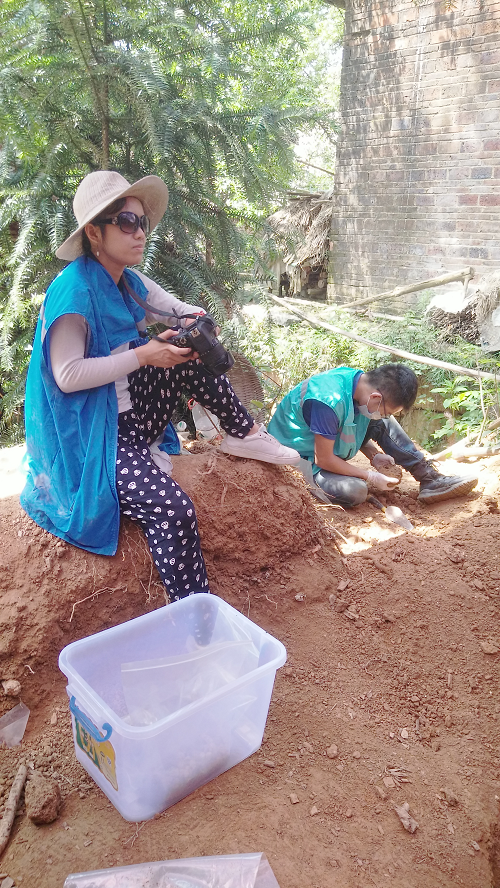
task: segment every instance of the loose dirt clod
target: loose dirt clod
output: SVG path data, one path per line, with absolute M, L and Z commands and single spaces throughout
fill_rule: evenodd
M 331 744 L 331 745 L 326 751 L 328 758 L 333 759 L 337 758 L 339 753 L 338 748 L 336 744 Z
M 402 806 L 394 806 L 395 812 L 399 818 L 405 830 L 413 834 L 416 830 L 418 828 L 418 824 L 410 814 L 409 811 L 409 805 L 406 801 Z
M 486 640 L 480 642 L 480 647 L 484 653 L 490 655 L 494 655 L 500 652 L 500 647 L 496 642 Z
M 32 822 L 39 825 L 53 822 L 57 817 L 60 811 L 62 803 L 61 793 L 59 786 L 55 780 L 37 774 L 30 779 L 27 785 L 25 794 L 26 810 L 27 815 Z

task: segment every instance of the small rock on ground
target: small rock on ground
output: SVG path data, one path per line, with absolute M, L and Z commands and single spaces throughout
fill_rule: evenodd
M 21 692 L 21 686 L 20 682 L 14 679 L 9 679 L 2 682 L 2 686 L 4 694 L 11 697 L 16 697 L 20 696 Z

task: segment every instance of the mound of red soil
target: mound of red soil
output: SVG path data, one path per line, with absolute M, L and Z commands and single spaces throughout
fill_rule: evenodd
M 56 669 L 58 653 L 69 642 L 125 621 L 166 603 L 165 595 L 141 531 L 131 522 L 123 521 L 117 554 L 113 557 L 95 556 L 65 543 L 35 525 L 20 508 L 16 497 L 2 501 L 0 576 L 0 676 L 3 680 L 33 670 Z M 235 460 L 209 446 L 200 453 L 175 459 L 174 476 L 196 504 L 201 539 L 212 589 L 230 599 L 240 585 L 240 576 L 250 574 L 258 579 L 280 561 L 294 558 L 313 549 L 325 536 L 324 522 L 311 507 L 310 497 L 299 474 L 290 470 L 252 461 Z M 0 697 L 0 714 L 7 704 Z

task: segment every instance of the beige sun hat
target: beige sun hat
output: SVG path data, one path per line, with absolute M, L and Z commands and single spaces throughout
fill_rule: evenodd
M 168 204 L 168 187 L 159 177 L 153 175 L 144 177 L 131 185 L 121 174 L 113 171 L 97 171 L 87 175 L 78 186 L 73 202 L 73 209 L 78 225 L 77 229 L 57 248 L 56 255 L 61 260 L 72 261 L 83 253 L 81 234 L 84 227 L 118 199 L 133 196 L 140 200 L 143 205 L 145 214 L 149 217 L 151 230 L 158 224 L 165 212 Z

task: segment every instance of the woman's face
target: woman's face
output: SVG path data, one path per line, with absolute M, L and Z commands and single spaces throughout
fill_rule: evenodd
M 141 263 L 145 246 L 146 236 L 140 226 L 135 233 L 128 233 L 122 232 L 118 225 L 108 224 L 104 225 L 104 234 L 98 226 L 91 223 L 86 227 L 87 235 L 91 243 L 94 255 L 98 256 L 99 261 L 118 283 L 125 267 L 131 265 L 137 265 Z M 145 214 L 142 203 L 136 197 L 127 197 L 121 212 L 127 211 L 134 213 L 140 217 Z M 101 218 L 107 218 L 106 210 L 101 214 Z

